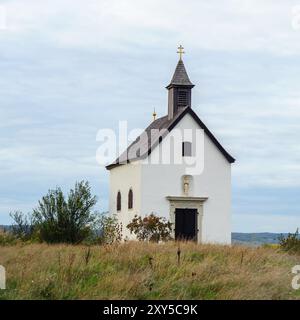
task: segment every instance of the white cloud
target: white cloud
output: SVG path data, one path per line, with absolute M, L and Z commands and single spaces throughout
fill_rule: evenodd
M 168 0 L 164 1 L 154 0 L 100 0 L 91 0 L 87 2 L 80 0 L 57 0 L 49 1 L 29 0 L 25 1 L 15 0 L 6 3 L 10 29 L 11 31 L 25 35 L 31 34 L 41 41 L 51 41 L 59 46 L 73 46 L 98 48 L 103 50 L 113 46 L 124 48 L 132 45 L 139 46 L 149 45 L 154 50 L 157 45 L 165 47 L 183 41 L 190 51 L 197 49 L 251 51 L 268 51 L 280 54 L 297 54 L 300 48 L 299 32 L 292 28 L 292 10 L 295 1 L 245 0 L 202 1 L 188 0 L 183 5 L 181 0 Z
M 80 178 L 89 178 L 102 198 L 108 194 L 107 173 L 99 168 L 95 159 L 97 145 L 95 138 L 98 129 L 115 126 L 119 119 L 128 119 L 131 127 L 148 125 L 154 105 L 160 115 L 167 113 L 165 86 L 171 76 L 176 60 L 176 45 L 182 43 L 186 48 L 186 66 L 194 84 L 193 101 L 196 111 L 221 142 L 237 159 L 233 172 L 234 187 L 242 189 L 243 194 L 247 197 L 247 188 L 264 187 L 278 190 L 279 195 L 282 188 L 300 188 L 300 172 L 299 122 L 300 114 L 299 75 L 300 31 L 291 27 L 293 1 L 249 0 L 206 1 L 187 0 L 184 4 L 178 0 L 129 0 L 54 0 L 50 1 L 28 0 L 3 1 L 7 15 L 7 30 L 0 30 L 0 148 L 0 190 L 6 199 L 11 199 L 12 207 L 23 203 L 25 208 L 38 200 L 47 189 L 58 184 L 66 186 Z M 261 218 L 257 215 L 248 220 L 254 227 Z M 7 214 L 8 200 L 0 213 Z M 265 194 L 265 203 L 272 207 Z M 250 201 L 248 213 L 253 209 Z M 298 208 L 294 202 L 293 210 Z

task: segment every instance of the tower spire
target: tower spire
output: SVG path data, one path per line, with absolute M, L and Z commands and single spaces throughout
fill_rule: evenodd
M 195 86 L 190 80 L 184 65 L 182 58 L 182 54 L 186 52 L 183 51 L 184 48 L 181 44 L 178 48 L 179 58 L 175 71 L 170 83 L 166 88 L 167 88 L 169 92 L 168 101 L 168 119 L 172 119 L 176 113 L 181 109 L 179 108 L 187 107 L 191 107 L 191 89 Z

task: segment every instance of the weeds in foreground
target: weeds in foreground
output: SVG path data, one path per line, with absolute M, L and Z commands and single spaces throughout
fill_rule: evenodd
M 38 244 L 6 246 L 0 247 L 0 264 L 5 266 L 7 271 L 7 290 L 0 290 L 0 299 L 295 299 L 300 298 L 299 293 L 291 288 L 291 282 L 292 278 L 291 269 L 294 265 L 299 264 L 298 256 L 270 248 L 248 248 L 236 246 L 199 245 L 187 242 L 178 243 L 172 242 L 161 244 L 133 242 L 122 244 L 95 246 L 54 245 Z

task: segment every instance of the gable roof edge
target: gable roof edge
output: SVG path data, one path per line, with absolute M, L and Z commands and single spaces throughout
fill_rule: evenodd
M 198 116 L 190 107 L 186 107 L 168 126 L 167 128 L 168 132 L 159 137 L 159 139 L 154 142 L 148 149 L 148 151 L 144 154 L 138 157 L 130 159 L 127 160 L 126 163 L 116 163 L 116 162 L 106 166 L 106 170 L 110 170 L 118 166 L 122 165 L 138 160 L 147 158 L 151 153 L 153 149 L 155 149 L 157 145 L 159 145 L 163 139 L 181 120 L 188 112 L 197 123 L 204 131 L 219 150 L 227 160 L 230 164 L 235 162 L 235 158 L 232 157 L 224 148 L 215 137 L 212 133 L 207 127 L 201 120 Z
M 228 161 L 229 163 L 233 163 L 235 162 L 235 158 L 230 155 L 216 138 L 213 134 L 208 128 L 201 120 L 195 112 L 190 108 L 187 109 L 189 109 L 188 112 L 199 125 L 204 131 L 215 145 L 223 155 Z

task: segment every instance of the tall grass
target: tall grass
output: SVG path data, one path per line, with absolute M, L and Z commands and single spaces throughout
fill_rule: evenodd
M 0 299 L 293 299 L 300 298 L 299 292 L 292 289 L 291 284 L 292 277 L 291 270 L 292 266 L 299 263 L 299 257 L 282 252 L 277 251 L 272 248 L 249 248 L 236 246 L 198 245 L 194 243 L 180 243 L 180 247 L 174 242 L 163 244 L 129 242 L 125 244 L 101 246 L 91 246 L 53 245 L 39 244 L 6 246 L 0 247 L 0 263 L 6 267 L 7 273 L 7 290 L 0 290 Z

